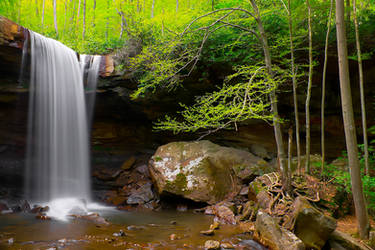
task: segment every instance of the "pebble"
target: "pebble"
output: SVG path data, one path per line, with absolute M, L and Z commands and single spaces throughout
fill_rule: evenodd
M 8 238 L 8 244 L 13 244 L 14 242 L 14 238 L 10 238 L 9 240 Z
M 210 230 L 215 230 L 219 229 L 220 225 L 221 224 L 217 221 L 214 221 L 214 223 L 210 225 Z
M 214 235 L 214 229 L 210 229 L 208 230 L 200 231 L 200 234 L 208 236 L 210 236 Z
M 117 237 L 121 237 L 126 236 L 125 232 L 122 231 L 124 230 L 120 230 L 119 233 L 113 233 L 113 236 Z
M 208 240 L 207 242 L 206 240 L 204 247 L 205 245 L 205 249 L 209 250 L 214 249 L 219 249 L 220 247 L 220 242 L 212 240 Z
M 234 249 L 234 247 L 231 243 L 225 242 L 226 243 L 221 243 L 220 247 L 221 245 L 221 248 L 226 249 Z
M 171 221 L 170 224 L 172 225 L 176 225 L 177 223 L 177 221 Z
M 171 234 L 170 237 L 169 237 L 171 241 L 176 240 L 177 239 L 177 235 L 175 234 Z

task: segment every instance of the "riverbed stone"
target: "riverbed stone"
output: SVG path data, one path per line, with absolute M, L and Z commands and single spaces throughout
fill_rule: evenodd
M 219 241 L 209 240 L 205 242 L 205 249 L 209 250 L 218 249 L 220 248 L 220 243 Z
M 259 210 L 255 224 L 255 229 L 261 240 L 267 246 L 274 250 L 286 250 L 284 249 L 293 250 L 304 250 L 305 248 L 304 244 L 296 235 L 282 227 L 279 226 L 276 220 L 269 215 L 264 212 L 260 211 Z
M 147 183 L 145 184 L 136 190 L 131 193 L 127 200 L 127 204 L 144 204 L 154 199 L 154 194 L 151 188 L 152 183 Z
M 199 202 L 206 202 L 210 204 L 217 203 L 232 194 L 236 194 L 240 191 L 241 183 L 253 179 L 257 176 L 271 171 L 271 167 L 262 159 L 246 151 L 220 146 L 209 141 L 205 140 L 204 141 L 186 142 L 175 142 L 160 146 L 152 157 L 149 165 L 151 176 L 159 193 L 174 194 Z
M 306 199 L 302 197 L 298 197 L 295 201 L 293 205 L 294 212 L 293 213 L 293 218 L 295 221 L 294 228 L 294 232 L 304 243 L 307 248 L 316 249 L 321 249 L 329 238 L 331 234 L 336 228 L 336 220 L 331 217 L 325 215 L 320 211 L 312 206 Z

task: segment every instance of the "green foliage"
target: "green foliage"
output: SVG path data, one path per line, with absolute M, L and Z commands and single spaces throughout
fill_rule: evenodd
M 338 191 L 347 193 L 352 195 L 351 184 L 351 178 L 349 170 L 347 167 L 337 166 L 333 164 L 328 164 L 323 172 L 323 177 L 326 178 L 331 179 L 333 184 L 337 184 Z M 364 145 L 360 144 L 359 146 L 359 155 L 361 168 L 363 188 L 364 194 L 367 200 L 367 204 L 370 211 L 375 213 L 375 176 L 368 175 L 364 175 L 364 158 L 362 157 L 363 153 L 363 149 Z M 369 150 L 369 165 L 373 167 L 375 163 L 375 147 L 370 145 Z M 347 159 L 344 151 L 344 158 L 338 158 L 344 161 Z M 370 168 L 370 173 L 374 170 Z
M 184 110 L 180 112 L 182 119 L 180 120 L 166 116 L 165 119 L 157 122 L 154 127 L 155 130 L 171 130 L 175 133 L 182 132 L 194 132 L 201 129 L 205 130 L 229 128 L 230 125 L 250 119 L 262 119 L 267 121 L 272 120 L 273 116 L 270 111 L 269 94 L 276 89 L 278 84 L 282 83 L 284 74 L 279 68 L 273 71 L 278 73 L 276 77 L 271 78 L 264 67 L 248 66 L 237 67 L 237 72 L 227 77 L 225 84 L 216 91 L 197 98 L 195 104 L 191 106 L 180 104 Z

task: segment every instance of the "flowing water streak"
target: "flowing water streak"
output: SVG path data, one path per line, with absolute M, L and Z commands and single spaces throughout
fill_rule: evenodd
M 50 202 L 57 199 L 70 198 L 90 200 L 88 133 L 87 119 L 82 72 L 76 53 L 61 43 L 30 31 L 31 55 L 31 72 L 28 129 L 28 147 L 26 173 L 26 194 L 32 202 Z
M 80 59 L 81 67 L 83 74 L 84 83 L 85 89 L 86 107 L 87 113 L 87 118 L 89 129 L 93 119 L 93 113 L 95 104 L 97 84 L 99 68 L 101 60 L 101 56 L 97 55 L 93 56 L 89 55 L 80 55 Z

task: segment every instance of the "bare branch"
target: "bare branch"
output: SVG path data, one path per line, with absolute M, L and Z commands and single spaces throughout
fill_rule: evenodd
M 197 21 L 203 18 L 216 13 L 224 11 L 241 11 L 249 15 L 255 19 L 256 19 L 255 15 L 249 11 L 248 10 L 237 7 L 238 8 L 225 8 L 216 10 L 203 15 L 198 17 L 191 21 L 181 34 L 182 37 L 192 25 Z

